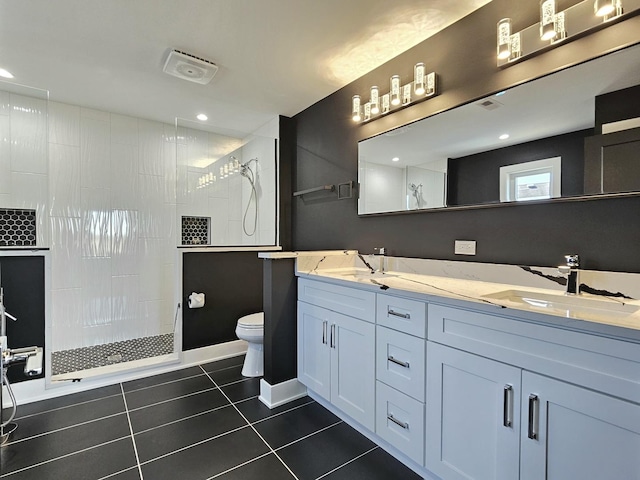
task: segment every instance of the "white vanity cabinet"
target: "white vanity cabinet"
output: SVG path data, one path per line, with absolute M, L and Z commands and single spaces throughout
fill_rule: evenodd
M 377 294 L 376 337 L 376 434 L 420 465 L 424 463 L 424 431 L 426 306 L 424 302 L 383 294 Z
M 369 430 L 374 430 L 375 388 L 375 328 L 374 321 L 375 297 L 374 293 L 303 279 L 299 280 L 298 321 L 298 380 L 310 389 L 326 399 Z M 365 320 L 340 313 L 329 308 L 339 310 L 345 303 L 349 304 L 348 312 L 369 319 Z M 304 299 L 315 303 L 307 303 Z
M 524 371 L 522 378 L 521 463 L 520 480 L 548 479 L 552 480 L 575 479 L 615 479 L 640 480 L 640 405 L 604 394 L 579 387 L 569 383 Z
M 513 480 L 519 478 L 520 403 L 521 369 L 434 343 L 429 343 L 427 358 L 427 368 L 426 464 L 429 469 L 444 479 L 478 479 Z
M 636 344 L 579 333 L 441 305 L 429 305 L 429 338 L 427 363 L 426 467 L 445 479 L 542 479 L 559 480 L 578 478 L 640 479 L 640 396 L 640 351 Z

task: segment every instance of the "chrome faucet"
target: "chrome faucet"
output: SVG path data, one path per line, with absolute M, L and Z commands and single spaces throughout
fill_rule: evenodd
M 374 255 L 378 257 L 379 261 L 378 272 L 383 273 L 385 272 L 385 260 L 386 248 L 384 247 L 375 247 L 374 250 Z
M 566 293 L 568 295 L 580 295 L 579 269 L 578 271 L 579 263 L 579 255 L 575 254 L 571 255 L 565 255 L 566 264 L 558 267 L 559 274 L 560 273 L 567 276 Z

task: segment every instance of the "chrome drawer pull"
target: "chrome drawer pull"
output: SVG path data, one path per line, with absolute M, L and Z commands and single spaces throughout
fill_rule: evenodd
M 508 384 L 504 386 L 503 395 L 503 427 L 512 427 L 513 407 L 513 387 Z
M 410 366 L 409 362 L 404 362 L 396 359 L 392 356 L 388 356 L 388 359 L 389 361 L 401 366 L 405 368 L 409 368 Z
M 530 394 L 529 397 L 528 428 L 528 438 L 535 440 L 538 440 L 538 433 L 539 411 L 539 397 L 534 394 Z
M 393 316 L 400 317 L 406 319 L 410 319 L 410 314 L 408 313 L 405 314 L 396 312 L 394 310 L 390 309 L 388 309 L 388 314 Z
M 323 321 L 323 327 L 322 338 L 322 342 L 323 344 L 327 344 L 327 321 Z
M 335 348 L 336 344 L 335 333 L 335 324 L 333 324 L 331 325 L 330 336 L 330 348 Z
M 405 422 L 402 422 L 396 419 L 392 414 L 388 414 L 387 417 L 388 419 L 399 426 L 404 429 L 409 429 L 409 424 Z

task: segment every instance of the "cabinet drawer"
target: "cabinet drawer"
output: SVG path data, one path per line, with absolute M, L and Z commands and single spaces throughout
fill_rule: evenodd
M 374 323 L 375 313 L 376 293 L 323 282 L 300 278 L 298 285 L 298 299 L 304 302 L 322 307 L 336 312 Z
M 600 336 L 593 334 L 567 330 L 507 317 L 441 305 L 429 304 L 429 319 L 428 336 L 429 340 L 572 383 L 640 403 L 640 344 Z
M 376 387 L 376 432 L 380 437 L 394 446 L 417 463 L 423 466 L 424 448 L 424 404 L 378 381 Z
M 423 338 L 426 338 L 426 304 L 422 302 L 396 297 L 390 295 L 378 294 L 377 303 L 377 313 L 376 320 L 378 324 Z
M 425 340 L 377 325 L 376 330 L 377 334 L 376 363 L 377 379 L 420 401 L 424 401 L 425 395 Z

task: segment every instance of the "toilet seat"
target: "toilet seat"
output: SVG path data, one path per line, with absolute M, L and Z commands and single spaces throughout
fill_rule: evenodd
M 245 329 L 262 329 L 264 326 L 264 313 L 262 312 L 247 315 L 239 319 L 236 325 Z

